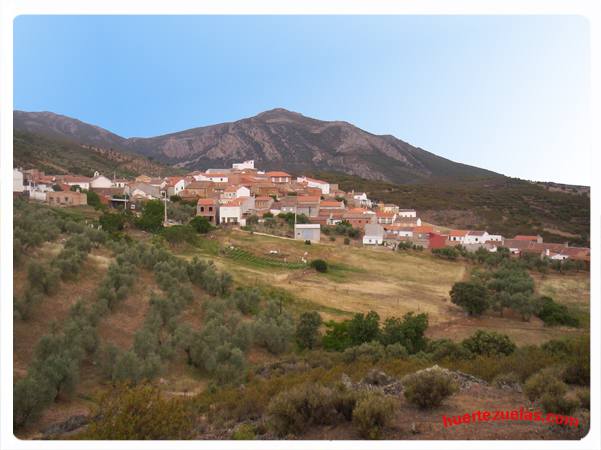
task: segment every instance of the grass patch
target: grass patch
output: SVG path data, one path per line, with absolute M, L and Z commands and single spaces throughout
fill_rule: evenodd
M 252 267 L 262 269 L 290 269 L 290 270 L 306 268 L 308 264 L 300 263 L 293 263 L 271 258 L 259 256 L 240 248 L 235 247 L 233 248 L 228 247 L 223 250 L 223 255 L 233 260 L 238 263 Z

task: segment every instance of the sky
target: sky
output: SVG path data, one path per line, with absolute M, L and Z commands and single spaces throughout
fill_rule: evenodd
M 344 120 L 374 134 L 388 134 L 452 160 L 526 179 L 589 185 L 591 180 L 589 26 L 585 19 L 575 16 L 19 16 L 14 21 L 14 109 L 29 111 L 51 111 L 97 125 L 125 137 L 148 137 L 252 116 L 277 106 L 323 120 Z

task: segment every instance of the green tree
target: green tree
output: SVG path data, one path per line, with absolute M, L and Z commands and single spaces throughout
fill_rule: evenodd
M 317 311 L 312 311 L 301 314 L 296 329 L 296 341 L 301 349 L 313 349 L 319 340 L 319 328 L 322 323 L 321 317 Z
M 137 227 L 143 230 L 155 233 L 159 231 L 163 228 L 164 210 L 164 204 L 159 200 L 149 200 L 143 205 L 141 215 L 135 222 Z
M 479 284 L 471 282 L 458 282 L 453 285 L 451 292 L 450 290 L 451 301 L 466 311 L 467 311 L 470 316 L 477 316 L 482 314 L 489 306 L 488 292 L 486 288 Z
M 352 345 L 360 345 L 360 344 L 373 341 L 378 340 L 379 336 L 379 315 L 374 311 L 370 311 L 365 315 L 361 313 L 355 314 L 348 324 L 348 333 Z
M 109 233 L 115 233 L 123 230 L 126 220 L 125 215 L 105 212 L 99 217 L 99 222 L 103 230 Z
M 192 227 L 197 233 L 204 234 L 208 233 L 212 228 L 211 224 L 206 217 L 200 216 L 196 216 L 189 222 Z
M 514 352 L 517 346 L 511 341 L 507 335 L 501 334 L 494 332 L 489 332 L 482 330 L 478 330 L 471 336 L 463 340 L 461 344 L 471 352 L 477 355 L 493 356 L 502 355 L 508 355 Z

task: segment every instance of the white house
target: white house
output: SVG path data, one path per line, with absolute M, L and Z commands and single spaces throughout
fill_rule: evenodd
M 313 243 L 320 243 L 320 224 L 295 224 L 294 231 L 294 238 L 298 240 L 309 241 Z
M 380 245 L 383 243 L 384 235 L 384 229 L 381 225 L 377 224 L 365 224 L 365 233 L 363 237 L 363 245 Z
M 245 197 L 249 197 L 251 196 L 251 192 L 250 189 L 245 186 L 238 186 L 235 192 L 235 197 L 238 198 Z
M 326 181 L 315 179 L 304 176 L 300 177 L 297 177 L 297 182 L 302 183 L 306 183 L 308 187 L 319 188 L 324 195 L 330 195 L 330 184 Z
M 416 211 L 413 209 L 399 209 L 398 212 L 398 216 L 403 217 L 416 217 Z
M 13 192 L 23 192 L 25 189 L 23 183 L 23 172 L 17 168 L 13 168 Z
M 367 194 L 364 192 L 360 193 L 354 193 L 353 196 L 354 201 L 360 205 L 360 206 L 367 207 L 372 207 L 372 201 L 368 199 Z
M 236 163 L 232 164 L 232 168 L 236 170 L 241 170 L 254 169 L 254 160 L 248 160 L 241 163 Z
M 113 183 L 110 179 L 105 176 L 101 175 L 97 172 L 95 172 L 94 176 L 90 181 L 90 187 L 93 188 L 109 188 L 113 187 Z
M 218 183 L 227 183 L 229 179 L 227 174 L 223 173 L 210 173 L 206 172 L 204 173 L 200 173 L 192 175 L 196 181 L 210 181 Z
M 78 186 L 82 189 L 89 190 L 90 186 L 90 178 L 81 176 L 65 175 L 62 178 L 62 182 L 70 186 Z
M 254 197 L 241 197 L 229 201 L 221 205 L 219 209 L 219 215 L 220 223 L 225 224 L 236 224 L 245 225 L 246 221 L 245 216 L 250 209 L 254 209 L 255 205 Z
M 489 236 L 488 232 L 484 231 L 474 230 L 469 230 L 465 236 L 464 241 L 465 244 L 482 244 L 489 240 Z
M 503 242 L 504 240 L 503 236 L 501 235 L 497 235 L 489 234 L 487 240 L 490 241 L 499 242 Z

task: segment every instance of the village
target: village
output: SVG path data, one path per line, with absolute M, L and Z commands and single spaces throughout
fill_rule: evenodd
M 262 223 L 276 216 L 294 215 L 292 238 L 310 243 L 320 243 L 324 228 L 342 224 L 354 230 L 363 246 L 381 246 L 392 249 L 408 245 L 430 250 L 461 246 L 471 253 L 481 248 L 495 253 L 499 247 L 505 247 L 514 255 L 531 254 L 554 261 L 590 261 L 590 248 L 572 247 L 565 243 L 546 243 L 539 235 L 518 235 L 510 238 L 484 230 L 459 230 L 422 222 L 416 210 L 399 205 L 376 202 L 369 198 L 365 192 L 345 192 L 336 184 L 306 176 L 294 177 L 285 171 L 263 171 L 256 168 L 253 159 L 239 163 L 234 163 L 231 168 L 196 171 L 181 176 L 153 177 L 141 175 L 133 179 L 113 178 L 96 172 L 93 177 L 74 175 L 49 175 L 37 169 L 13 169 L 13 192 L 15 196 L 24 196 L 33 201 L 43 202 L 53 206 L 80 206 L 88 204 L 86 192 L 96 192 L 102 204 L 110 208 L 127 209 L 137 214 L 143 204 L 151 199 L 164 201 L 165 215 L 164 227 L 179 224 L 168 218 L 169 203 L 180 200 L 196 204 L 196 215 L 204 217 L 213 226 L 246 228 L 251 223 Z

